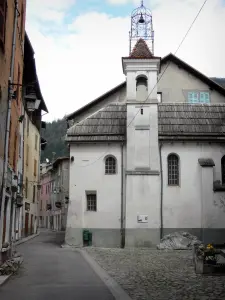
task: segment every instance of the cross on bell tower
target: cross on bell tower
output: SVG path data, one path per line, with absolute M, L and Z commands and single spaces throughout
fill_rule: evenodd
M 154 32 L 153 28 L 152 15 L 151 11 L 144 6 L 144 1 L 142 0 L 141 2 L 141 6 L 136 9 L 132 12 L 131 19 L 131 29 L 129 33 L 130 43 L 130 47 L 129 51 L 131 55 L 131 53 L 135 45 L 139 39 L 144 39 L 151 52 L 154 56 Z

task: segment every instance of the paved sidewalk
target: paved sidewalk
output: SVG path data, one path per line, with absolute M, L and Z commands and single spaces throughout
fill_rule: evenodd
M 12 276 L 7 283 L 0 288 L 0 300 L 21 300 L 25 299 L 34 300 L 45 300 L 49 299 L 60 300 L 87 300 L 91 299 L 108 300 L 113 300 L 114 298 L 103 282 L 96 274 L 80 253 L 70 249 L 62 249 L 60 245 L 55 243 L 56 239 L 56 233 L 50 232 L 41 232 L 39 236 L 16 248 L 24 257 L 24 262 L 19 271 L 18 275 Z

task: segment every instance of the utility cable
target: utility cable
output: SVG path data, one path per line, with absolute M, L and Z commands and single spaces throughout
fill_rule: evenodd
M 175 56 L 181 47 L 183 43 L 187 37 L 192 28 L 200 14 L 206 4 L 208 0 L 204 0 L 204 1 L 201 7 L 193 21 L 188 29 L 186 33 L 182 39 L 174 54 Z M 147 98 L 141 106 L 139 110 L 137 112 L 133 118 L 127 126 L 127 128 L 129 127 L 136 117 L 140 111 L 144 104 L 149 98 L 149 97 L 161 79 L 165 73 L 168 68 L 170 64 L 170 62 L 169 62 L 163 72 L 155 85 L 147 97 Z M 86 167 L 92 165 L 102 158 L 102 157 L 108 153 L 108 149 L 106 152 L 97 159 L 91 163 L 83 166 L 79 165 L 81 166 L 76 165 L 79 167 Z
M 187 37 L 192 28 L 200 14 L 206 4 L 208 0 L 205 0 L 202 5 L 196 16 L 188 29 L 186 33 L 182 39 L 174 54 L 175 55 L 176 55 L 183 43 Z M 140 111 L 143 107 L 144 103 L 146 103 L 146 102 L 149 98 L 155 88 L 156 87 L 163 76 L 168 68 L 171 62 L 168 62 L 167 66 L 166 67 L 154 86 L 148 95 L 146 99 L 130 122 L 127 126 L 127 128 L 129 127 L 136 117 Z

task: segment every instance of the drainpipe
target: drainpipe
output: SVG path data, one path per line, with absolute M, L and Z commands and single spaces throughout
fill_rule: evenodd
M 2 205 L 3 200 L 5 203 L 6 189 L 6 185 L 8 166 L 8 153 L 9 145 L 10 123 L 11 117 L 12 95 L 12 86 L 14 75 L 15 55 L 16 45 L 17 23 L 19 14 L 18 11 L 18 0 L 13 1 L 15 5 L 14 12 L 14 26 L 13 30 L 12 51 L 11 56 L 10 71 L 10 75 L 8 83 L 8 108 L 7 113 L 6 130 L 5 137 L 4 154 L 4 158 L 3 177 L 3 181 L 1 195 L 1 205 L 0 236 L 0 245 L 2 246 L 3 223 L 4 213 L 4 205 Z
M 160 239 L 164 238 L 163 237 L 163 176 L 162 159 L 162 143 L 160 143 L 159 146 L 160 162 L 160 174 L 161 180 L 160 189 L 161 187 L 160 194 Z
M 22 185 L 21 190 L 22 188 L 22 196 L 24 196 L 23 192 L 24 174 L 24 149 L 25 131 L 25 119 L 24 117 L 23 125 L 23 129 L 22 146 Z M 22 238 L 23 236 L 22 232 L 23 232 L 24 213 L 24 210 L 22 206 L 21 209 L 21 213 L 20 222 L 21 222 L 19 227 L 20 231 L 19 233 L 19 237 Z M 25 111 L 24 94 L 24 87 L 22 90 L 22 114 L 25 118 Z
M 124 152 L 123 154 L 124 146 L 122 142 L 121 147 L 121 248 L 124 248 L 125 246 L 125 219 L 124 202 Z

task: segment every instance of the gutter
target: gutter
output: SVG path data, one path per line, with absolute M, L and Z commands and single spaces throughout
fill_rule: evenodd
M 163 176 L 162 159 L 162 143 L 160 143 L 159 146 L 160 163 L 160 175 L 161 179 L 160 182 L 161 180 L 160 189 L 160 241 L 163 237 Z

